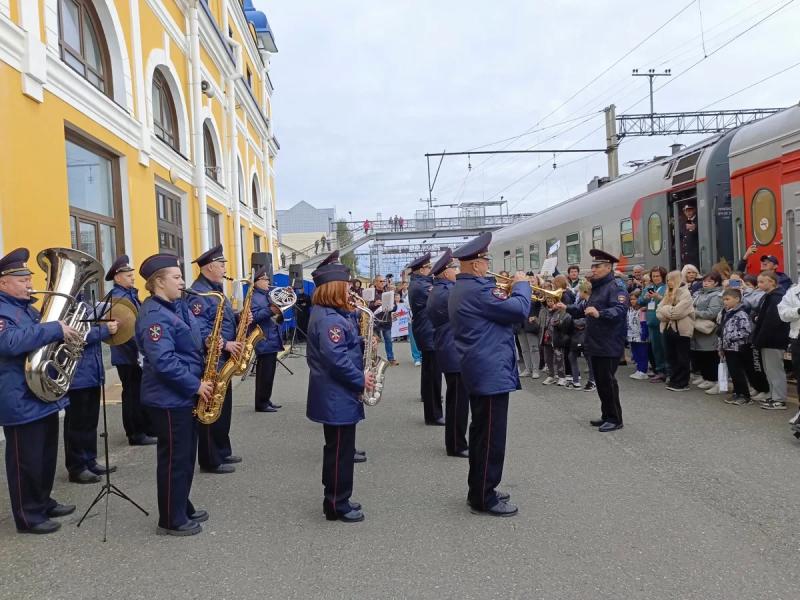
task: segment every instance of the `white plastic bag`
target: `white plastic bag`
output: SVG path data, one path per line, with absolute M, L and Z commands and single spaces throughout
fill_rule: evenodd
M 718 368 L 718 383 L 720 392 L 728 392 L 728 370 L 726 362 L 720 361 Z

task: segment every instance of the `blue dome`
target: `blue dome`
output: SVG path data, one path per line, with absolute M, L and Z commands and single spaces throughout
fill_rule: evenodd
M 278 52 L 274 37 L 265 14 L 254 7 L 252 0 L 243 0 L 243 9 L 246 19 L 254 26 L 258 39 L 265 50 L 271 52 Z

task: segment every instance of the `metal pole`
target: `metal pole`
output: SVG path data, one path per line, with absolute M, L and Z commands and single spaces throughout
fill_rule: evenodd
M 608 177 L 612 180 L 619 176 L 618 151 L 618 138 L 616 128 L 615 104 L 613 104 L 604 109 L 606 121 L 606 132 L 607 146 L 606 150 L 608 167 Z

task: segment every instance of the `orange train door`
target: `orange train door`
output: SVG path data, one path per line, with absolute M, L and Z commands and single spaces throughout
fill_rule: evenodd
M 773 165 L 745 175 L 743 179 L 743 187 L 745 227 L 748 244 L 756 243 L 759 247 L 758 252 L 748 261 L 748 271 L 756 273 L 759 269 L 759 261 L 761 256 L 767 254 L 776 256 L 780 260 L 779 270 L 783 270 L 783 243 L 782 239 L 780 165 Z

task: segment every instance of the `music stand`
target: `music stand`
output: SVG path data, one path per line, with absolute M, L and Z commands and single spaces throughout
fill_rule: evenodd
M 91 510 L 101 499 L 105 498 L 105 508 L 103 542 L 107 542 L 107 533 L 109 509 L 109 497 L 113 494 L 127 501 L 147 516 L 150 514 L 115 485 L 111 481 L 111 476 L 109 458 L 109 450 L 106 403 L 105 383 L 101 387 L 101 400 L 103 420 L 103 431 L 99 434 L 104 442 L 105 481 L 97 495 L 78 522 L 77 527 L 81 526 Z M 111 291 L 104 297 L 101 303 L 109 306 L 108 318 L 102 319 L 98 317 L 96 299 L 94 290 L 92 290 L 93 319 L 84 321 L 95 324 L 111 321 L 111 306 L 109 302 Z M 98 371 L 98 380 L 102 379 L 102 373 Z

